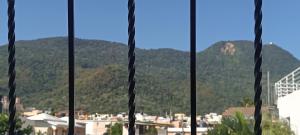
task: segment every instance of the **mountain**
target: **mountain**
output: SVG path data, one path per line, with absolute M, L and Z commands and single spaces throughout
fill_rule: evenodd
M 75 43 L 76 81 L 75 79 L 76 95 L 76 108 L 86 110 L 90 112 L 110 113 L 127 112 L 127 46 L 120 43 L 98 40 L 90 40 L 76 39 Z M 227 107 L 240 104 L 239 103 L 243 97 L 253 97 L 253 85 L 254 81 L 253 68 L 254 64 L 253 59 L 254 50 L 253 43 L 249 41 L 222 41 L 214 44 L 202 52 L 197 53 L 197 108 L 199 113 L 210 112 L 221 112 Z M 16 44 L 17 95 L 21 97 L 24 104 L 28 107 L 32 106 L 42 109 L 53 108 L 55 111 L 67 109 L 68 87 L 68 65 L 67 38 L 61 37 L 57 37 L 26 41 L 18 41 Z M 136 110 L 154 114 L 163 114 L 171 110 L 173 112 L 189 112 L 189 53 L 172 49 L 136 49 Z M 271 75 L 271 84 L 300 65 L 300 61 L 286 51 L 274 44 L 263 46 L 263 98 L 266 94 L 266 71 L 270 71 Z M 7 84 L 7 46 L 0 46 L 0 53 L 0 94 L 6 95 L 8 93 Z

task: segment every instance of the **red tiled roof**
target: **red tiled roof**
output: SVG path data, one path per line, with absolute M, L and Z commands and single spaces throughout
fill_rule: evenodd
M 231 107 L 227 109 L 222 113 L 222 116 L 226 117 L 230 116 L 234 116 L 236 112 L 240 112 L 246 116 L 246 117 L 250 117 L 254 115 L 255 107 Z M 262 110 L 262 112 L 266 112 L 269 110 L 265 107 L 263 107 Z

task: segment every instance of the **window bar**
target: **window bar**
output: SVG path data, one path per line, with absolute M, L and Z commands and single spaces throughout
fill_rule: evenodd
M 262 102 L 261 98 L 262 88 L 261 84 L 262 72 L 261 66 L 262 62 L 262 0 L 254 0 L 255 4 L 255 10 L 254 14 L 255 18 L 255 38 L 254 43 L 255 51 L 254 58 L 255 66 L 254 70 L 255 82 L 254 86 L 255 94 L 254 98 L 255 110 L 254 114 L 255 122 L 254 128 L 255 134 L 256 135 L 260 135 L 262 134 L 261 123 L 262 118 L 261 111 Z
M 191 90 L 190 94 L 191 98 L 191 135 L 196 135 L 197 126 L 196 117 L 196 0 L 190 0 L 190 52 L 190 76 Z
M 131 135 L 135 135 L 135 1 L 133 0 L 128 0 L 128 50 L 128 70 L 129 74 L 128 79 L 128 98 L 129 96 L 128 105 L 129 112 L 128 121 L 128 134 Z
M 16 97 L 15 93 L 16 87 L 15 76 L 16 78 L 15 64 L 16 60 L 15 59 L 15 19 L 14 21 L 15 15 L 15 10 L 14 8 L 15 4 L 15 0 L 7 0 L 8 6 L 8 43 L 8 51 L 9 55 L 8 60 L 9 67 L 8 71 L 9 79 L 8 85 L 9 89 L 9 124 L 9 135 L 15 135 L 16 133 L 15 129 L 16 123 L 15 116 L 16 112 L 16 108 L 15 103 Z
M 74 135 L 75 118 L 74 117 L 74 98 L 75 94 L 74 89 L 74 0 L 68 0 L 68 53 L 69 71 L 69 124 L 68 135 Z

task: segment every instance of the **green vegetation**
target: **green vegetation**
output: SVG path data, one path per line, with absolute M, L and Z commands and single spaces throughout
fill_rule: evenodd
M 271 115 L 268 112 L 267 114 L 263 114 L 262 129 L 263 127 L 263 135 L 295 135 L 293 131 L 292 132 L 287 122 L 285 122 L 275 119 L 277 120 L 272 119 Z
M 122 133 L 122 131 L 123 127 L 121 126 L 123 126 L 122 123 L 116 123 L 110 127 L 107 131 L 107 135 L 121 135 Z
M 158 133 L 156 128 L 151 126 L 147 129 L 146 128 L 145 135 L 157 135 Z
M 118 135 L 122 134 L 122 124 L 121 123 L 118 123 L 114 124 L 111 128 L 111 135 Z
M 252 135 L 254 134 L 253 129 L 253 120 L 249 120 L 245 118 L 243 114 L 239 112 L 238 111 L 234 117 L 224 118 L 223 117 L 222 123 L 218 125 L 213 129 L 208 132 L 208 135 Z M 263 135 L 294 135 L 294 134 L 286 123 L 282 122 L 278 120 L 272 122 L 271 118 L 270 117 L 266 117 L 264 116 L 263 122 L 262 120 Z M 264 114 L 267 115 L 269 114 Z
M 254 101 L 249 97 L 244 97 L 240 103 L 240 106 L 245 107 L 255 106 L 254 105 Z
M 22 128 L 22 126 L 23 122 L 19 119 L 17 119 L 16 122 L 16 130 L 18 131 L 18 135 L 29 135 L 33 132 L 33 128 L 30 126 L 25 127 L 27 128 Z M 9 119 L 7 115 L 5 114 L 0 114 L 0 134 L 3 135 L 7 133 L 9 129 L 8 125 L 8 121 Z
M 95 40 L 83 40 L 77 39 L 75 47 L 76 71 L 76 108 L 86 110 L 90 112 L 110 113 L 127 112 L 127 46 L 123 44 L 111 42 Z M 17 95 L 21 96 L 22 100 L 26 106 L 33 106 L 42 109 L 66 110 L 68 105 L 67 99 L 68 97 L 67 38 L 48 38 L 30 41 L 19 41 L 16 45 Z M 203 51 L 197 54 L 197 108 L 199 113 L 212 112 L 222 112 L 226 107 L 239 105 L 243 97 L 253 97 L 253 85 L 254 81 L 253 68 L 253 58 L 254 50 L 253 43 L 248 41 L 232 41 L 235 50 L 233 54 L 223 53 L 222 50 L 227 42 L 223 41 L 215 44 Z M 136 108 L 137 112 L 144 112 L 154 114 L 165 114 L 167 111 L 189 113 L 189 53 L 187 52 L 170 49 L 153 49 L 149 50 L 141 49 L 136 49 Z M 268 70 L 271 72 L 271 82 L 274 82 L 300 65 L 300 62 L 289 53 L 274 45 L 268 45 L 263 47 L 263 74 Z M 7 46 L 0 46 L 0 94 L 7 95 L 8 91 L 7 86 Z M 263 76 L 263 87 L 266 88 L 265 81 L 267 77 Z
M 39 132 L 38 130 L 37 135 L 45 135 L 45 133 L 42 133 L 40 130 Z
M 246 120 L 243 114 L 239 112 L 237 112 L 235 116 L 236 117 L 225 118 L 223 119 L 221 124 L 217 125 L 214 129 L 209 131 L 208 134 L 209 135 L 252 135 L 254 134 L 252 130 L 252 128 L 250 122 Z

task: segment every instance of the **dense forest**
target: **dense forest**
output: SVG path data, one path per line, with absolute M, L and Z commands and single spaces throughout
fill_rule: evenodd
M 76 92 L 76 108 L 85 110 L 91 112 L 108 113 L 127 112 L 127 47 L 125 44 L 100 40 L 90 40 L 76 39 L 75 49 L 76 69 L 76 78 L 75 82 Z M 254 63 L 253 60 L 254 50 L 253 43 L 249 41 L 219 41 L 203 51 L 197 53 L 197 108 L 199 113 L 212 112 L 222 112 L 226 107 L 238 105 L 244 97 L 253 97 L 253 85 L 254 81 L 253 68 Z M 67 99 L 68 97 L 67 38 L 61 37 L 56 37 L 27 41 L 18 41 L 16 45 L 17 95 L 20 96 L 22 101 L 26 107 L 34 107 L 42 109 L 66 110 L 68 105 Z M 189 113 L 189 52 L 170 49 L 136 49 L 136 107 L 137 112 L 143 112 L 155 114 L 164 114 L 169 111 Z M 273 44 L 263 46 L 263 87 L 264 89 L 263 98 L 266 98 L 266 72 L 270 70 L 271 76 L 271 84 L 300 65 L 300 61 L 286 51 Z M 8 94 L 7 83 L 7 46 L 0 46 L 0 92 L 3 96 Z

